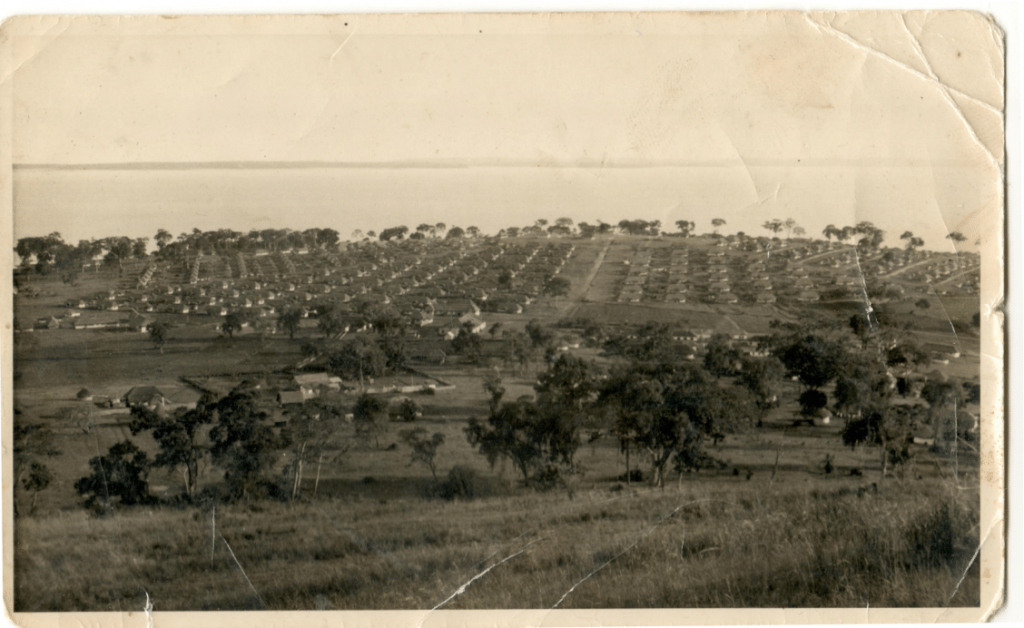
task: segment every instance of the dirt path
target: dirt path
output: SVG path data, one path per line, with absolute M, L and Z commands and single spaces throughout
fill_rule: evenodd
M 933 288 L 946 285 L 958 280 L 967 280 L 971 274 L 975 273 L 980 274 L 980 268 L 970 268 L 968 269 L 960 269 L 959 273 L 954 273 L 949 277 L 940 281 L 932 283 Z
M 879 278 L 884 279 L 888 279 L 894 277 L 911 269 L 920 266 L 931 263 L 935 260 L 930 259 L 926 259 L 919 262 L 914 263 L 903 267 L 889 274 L 879 276 Z
M 577 294 L 567 305 L 560 309 L 559 314 L 559 319 L 568 317 L 582 302 L 586 300 L 589 290 L 599 271 L 614 239 L 611 239 L 599 253 L 596 258 L 590 271 L 582 283 Z
M 838 249 L 834 249 L 806 257 L 797 261 L 801 264 L 816 260 L 825 257 L 848 251 L 850 249 L 840 248 Z

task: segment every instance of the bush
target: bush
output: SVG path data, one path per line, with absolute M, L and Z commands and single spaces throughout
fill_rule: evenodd
M 398 410 L 398 418 L 405 422 L 413 422 L 422 416 L 422 406 L 411 399 L 405 398 L 400 404 Z
M 628 482 L 642 482 L 644 478 L 643 477 L 643 473 L 641 469 L 630 469 L 628 476 Z M 627 482 L 627 475 L 628 474 L 624 473 L 619 475 L 616 479 L 620 482 Z
M 954 572 L 963 572 L 973 557 L 979 540 L 972 534 L 977 516 L 959 502 L 945 502 L 932 511 L 915 519 L 904 534 L 906 553 L 904 560 L 904 567 L 909 570 L 947 566 Z
M 535 489 L 541 491 L 548 491 L 564 484 L 561 472 L 558 467 L 549 464 L 538 470 L 529 480 L 529 485 Z
M 471 500 L 477 494 L 477 486 L 478 474 L 474 469 L 461 465 L 456 465 L 449 472 L 447 480 L 440 485 L 438 489 L 439 496 L 449 501 L 453 501 L 459 499 Z

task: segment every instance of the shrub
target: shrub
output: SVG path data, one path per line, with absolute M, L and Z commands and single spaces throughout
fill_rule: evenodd
M 418 403 L 411 399 L 405 398 L 400 404 L 398 410 L 398 417 L 403 421 L 411 423 L 422 416 L 422 407 Z
M 969 509 L 958 502 L 947 501 L 931 511 L 914 520 L 904 534 L 906 546 L 905 567 L 909 570 L 948 566 L 953 572 L 963 572 L 973 556 L 979 540 L 971 533 L 975 526 L 976 515 L 972 515 Z
M 528 484 L 535 489 L 541 491 L 548 491 L 564 484 L 564 480 L 558 467 L 549 464 L 538 470 L 529 480 Z
M 631 469 L 628 474 L 628 481 L 631 482 L 643 482 L 643 473 L 641 469 Z M 620 482 L 627 482 L 627 474 L 624 473 L 619 475 L 616 479 Z
M 461 465 L 456 465 L 449 472 L 447 480 L 440 485 L 438 491 L 440 497 L 449 501 L 460 499 L 470 500 L 476 495 L 478 475 L 474 469 Z

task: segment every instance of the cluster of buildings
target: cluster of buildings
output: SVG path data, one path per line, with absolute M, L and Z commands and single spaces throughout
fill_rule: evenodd
M 467 314 L 467 301 L 473 301 L 478 311 L 520 313 L 542 293 L 547 280 L 558 275 L 576 248 L 571 242 L 507 242 L 492 240 L 476 242 L 429 241 L 406 241 L 385 247 L 372 243 L 340 251 L 303 249 L 284 252 L 235 253 L 230 255 L 198 255 L 190 258 L 165 260 L 152 258 L 127 262 L 122 277 L 114 287 L 87 297 L 68 300 L 66 313 L 34 322 L 29 329 L 84 328 L 108 327 L 143 332 L 156 315 L 181 315 L 185 324 L 202 322 L 204 317 L 222 318 L 233 312 L 243 313 L 248 321 L 277 316 L 287 308 L 300 308 L 307 317 L 326 303 L 351 312 L 354 324 L 368 305 L 390 305 L 415 326 L 424 327 L 442 319 L 446 325 Z
M 893 296 L 902 296 L 906 290 L 901 284 L 925 283 L 943 296 L 959 289 L 969 294 L 976 288 L 979 269 L 977 255 L 956 256 L 928 251 L 916 251 L 909 255 L 897 249 L 882 250 L 864 259 L 853 247 L 823 242 L 793 241 L 766 250 L 751 240 L 743 241 L 718 238 L 711 247 L 683 242 L 670 244 L 647 242 L 635 245 L 625 261 L 612 299 L 621 303 L 650 303 L 771 304 L 778 301 L 801 303 L 858 298 L 867 278 L 899 279 L 883 285 Z

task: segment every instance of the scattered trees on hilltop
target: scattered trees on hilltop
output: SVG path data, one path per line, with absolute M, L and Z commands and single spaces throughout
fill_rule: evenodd
M 769 231 L 774 234 L 778 234 L 784 229 L 784 225 L 782 221 L 778 219 L 773 219 L 768 221 L 767 221 L 762 225 L 764 229 Z
M 409 231 L 409 228 L 405 226 L 399 226 L 397 227 L 393 227 L 382 230 L 379 235 L 379 239 L 384 242 L 390 241 L 391 239 L 402 240 Z
M 675 223 L 682 237 L 689 237 L 694 231 L 696 227 L 695 223 L 692 221 L 683 220 L 679 220 L 675 222 Z
M 630 219 L 622 219 L 617 226 L 621 233 L 632 235 L 641 235 L 656 236 L 660 234 L 661 224 L 660 220 L 649 221 L 640 219 L 628 220 Z

